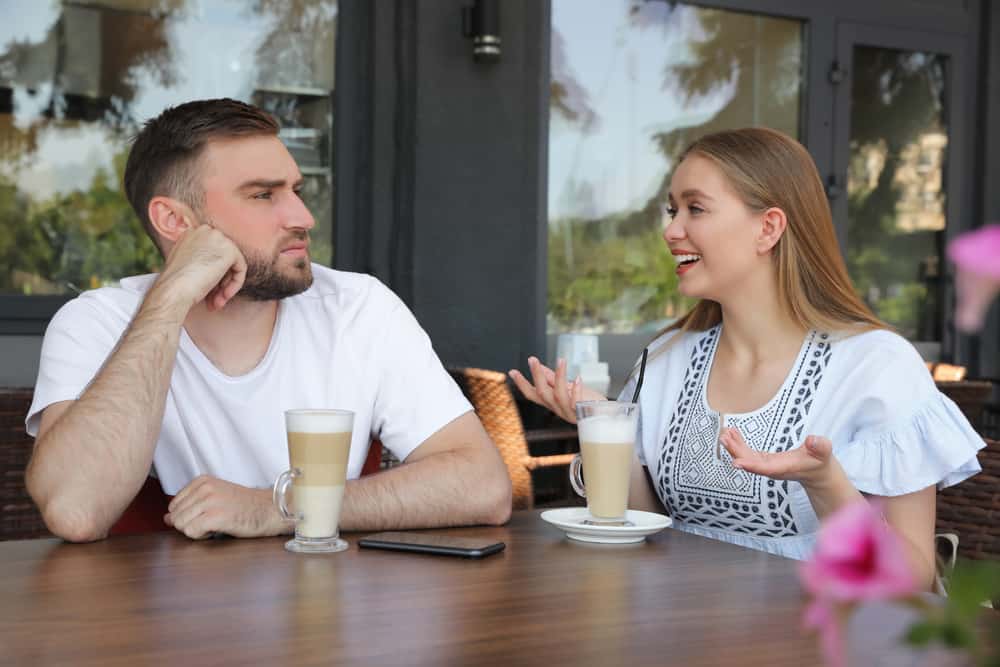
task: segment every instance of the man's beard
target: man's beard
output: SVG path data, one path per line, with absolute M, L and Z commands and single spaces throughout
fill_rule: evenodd
M 289 275 L 278 270 L 276 264 L 280 258 L 280 254 L 271 261 L 260 255 L 254 255 L 242 250 L 247 263 L 247 271 L 244 283 L 237 295 L 255 301 L 265 301 L 282 299 L 304 292 L 314 282 L 308 257 L 298 259 L 293 263 L 294 274 Z

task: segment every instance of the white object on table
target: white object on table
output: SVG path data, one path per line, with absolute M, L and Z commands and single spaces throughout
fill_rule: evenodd
M 594 363 L 589 361 L 579 364 L 579 376 L 584 386 L 598 392 L 604 396 L 607 396 L 610 385 L 610 379 L 608 363 L 595 361 Z
M 559 334 L 557 341 L 556 359 L 566 359 L 567 365 L 567 380 L 574 380 L 579 374 L 581 364 L 589 362 L 597 362 L 599 358 L 598 353 L 598 336 L 594 334 Z

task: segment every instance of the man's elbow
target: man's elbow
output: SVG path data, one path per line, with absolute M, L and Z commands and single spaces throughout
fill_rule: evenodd
M 108 535 L 108 528 L 89 512 L 77 510 L 66 511 L 51 507 L 56 503 L 51 503 L 49 507 L 42 511 L 42 517 L 48 529 L 55 535 L 69 542 L 91 542 L 103 539 Z
M 501 468 L 498 475 L 494 475 L 494 483 L 489 485 L 490 489 L 488 506 L 486 514 L 486 524 L 491 525 L 502 525 L 508 522 L 511 516 L 512 506 L 512 488 L 510 479 L 505 468 Z
M 110 525 L 104 525 L 93 506 L 88 507 L 75 497 L 70 497 L 66 490 L 44 465 L 40 464 L 36 457 L 32 457 L 25 471 L 25 484 L 26 490 L 40 512 L 47 529 L 56 536 L 71 542 L 90 542 L 102 539 L 107 536 Z
M 109 526 L 105 526 L 98 518 L 94 510 L 82 507 L 75 501 L 62 495 L 56 495 L 45 500 L 40 499 L 36 491 L 29 485 L 29 493 L 35 501 L 40 511 L 44 522 L 49 531 L 58 537 L 70 542 L 90 542 L 100 540 L 107 536 Z

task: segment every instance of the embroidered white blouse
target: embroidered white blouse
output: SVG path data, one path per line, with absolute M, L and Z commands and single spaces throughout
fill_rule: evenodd
M 776 453 L 800 446 L 807 435 L 821 435 L 831 439 L 836 457 L 858 490 L 870 495 L 897 496 L 935 485 L 943 489 L 981 471 L 975 455 L 985 444 L 955 404 L 937 389 L 920 356 L 908 341 L 884 329 L 848 336 L 811 332 L 806 336 L 795 363 L 777 394 L 764 407 L 749 413 L 719 415 L 707 402 L 706 385 L 723 325 L 705 331 L 681 334 L 672 331 L 651 343 L 640 400 L 640 433 L 636 443 L 640 461 L 647 467 L 657 493 L 678 529 L 797 559 L 807 558 L 814 544 L 818 521 L 803 487 L 797 482 L 774 480 L 733 468 L 729 454 L 718 442 L 720 427 L 736 427 L 752 449 Z M 621 392 L 621 400 L 631 400 L 636 380 L 634 376 Z M 677 334 L 682 337 L 657 355 L 658 348 Z

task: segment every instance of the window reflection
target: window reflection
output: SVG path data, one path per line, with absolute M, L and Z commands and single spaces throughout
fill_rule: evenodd
M 121 0 L 45 2 L 5 0 L 4 11 L 18 20 L 0 23 L 0 292 L 20 294 L 56 294 L 96 287 L 126 275 L 156 270 L 160 258 L 128 205 L 120 188 L 129 142 L 144 121 L 167 106 L 198 98 L 227 96 L 256 103 L 277 114 L 282 125 L 281 137 L 299 162 L 306 180 L 305 197 L 317 221 L 312 248 L 315 260 L 329 264 L 332 258 L 332 175 L 330 171 L 334 45 L 337 12 L 335 0 Z
M 684 312 L 689 304 L 677 294 L 673 262 L 664 250 L 659 204 L 664 198 L 678 154 L 696 137 L 715 130 L 755 125 L 768 126 L 798 137 L 803 55 L 801 22 L 671 3 L 618 0 L 553 0 L 552 7 L 549 174 L 548 333 L 573 330 L 613 334 L 656 330 Z
M 946 223 L 943 175 L 948 139 L 944 116 L 946 57 L 927 53 L 855 46 L 851 115 L 850 160 L 848 172 L 848 267 L 856 289 L 874 311 L 908 338 L 924 341 L 941 341 L 941 255 Z

